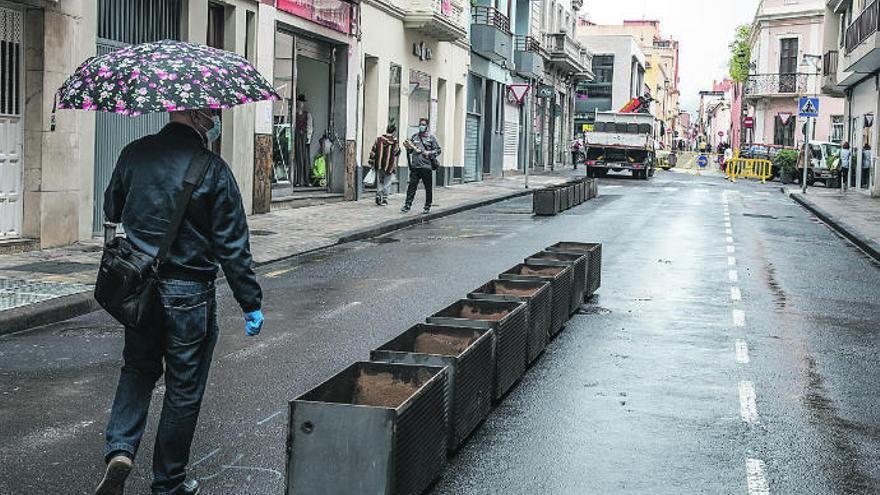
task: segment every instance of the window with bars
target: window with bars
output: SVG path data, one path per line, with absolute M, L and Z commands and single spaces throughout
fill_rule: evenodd
M 0 7 L 0 115 L 13 115 L 17 116 L 21 114 L 21 88 L 20 84 L 22 71 L 22 13 L 17 11 Z
M 99 38 L 130 44 L 135 44 L 170 39 L 177 40 L 181 39 L 181 16 L 182 0 L 98 0 L 98 19 L 97 30 Z

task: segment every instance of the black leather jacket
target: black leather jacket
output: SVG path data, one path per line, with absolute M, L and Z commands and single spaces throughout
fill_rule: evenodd
M 160 268 L 161 278 L 203 281 L 215 280 L 220 264 L 237 301 L 246 313 L 261 308 L 262 291 L 256 280 L 249 243 L 249 233 L 240 193 L 233 174 L 221 157 L 214 154 L 203 182 L 194 192 L 176 240 L 170 249 L 167 260 Z M 183 179 L 193 155 L 204 147 L 202 137 L 193 129 L 180 123 L 169 123 L 159 133 L 142 138 L 129 144 L 121 153 L 105 195 L 104 212 L 109 221 L 123 224 L 127 236 L 136 247 L 154 257 L 173 213 L 175 196 L 183 187 Z

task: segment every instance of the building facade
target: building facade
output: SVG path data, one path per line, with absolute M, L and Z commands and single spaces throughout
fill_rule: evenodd
M 592 63 L 593 80 L 581 82 L 578 87 L 579 93 L 576 105 L 575 123 L 578 130 L 585 131 L 584 125 L 589 126 L 593 121 L 596 111 L 618 111 L 634 98 L 644 95 L 646 64 L 646 57 L 634 37 L 630 35 L 581 35 L 577 37 L 581 43 L 589 47 L 593 54 Z
M 853 168 L 859 172 L 853 175 L 855 189 L 880 197 L 880 180 L 875 148 L 880 140 L 880 128 L 874 123 L 876 115 L 880 114 L 880 2 L 861 0 L 829 0 L 825 2 L 824 29 L 824 50 L 822 64 L 822 89 L 824 94 L 835 97 L 844 96 L 843 112 L 832 124 L 839 138 L 849 142 L 853 151 Z
M 825 6 L 822 0 L 762 0 L 753 21 L 750 41 L 752 57 L 750 74 L 743 88 L 743 119 L 750 117 L 754 127 L 749 130 L 749 142 L 787 146 L 799 146 L 804 140 L 805 120 L 798 118 L 798 105 L 800 96 L 820 95 L 821 77 L 819 62 L 824 44 L 824 28 Z M 841 98 L 824 95 L 820 99 L 820 111 L 811 139 L 829 141 L 836 138 L 834 124 L 843 114 L 844 106 Z

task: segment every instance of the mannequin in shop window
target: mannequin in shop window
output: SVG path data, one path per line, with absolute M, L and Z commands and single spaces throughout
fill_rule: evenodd
M 309 171 L 311 167 L 310 161 L 310 147 L 313 131 L 313 121 L 311 113 L 306 108 L 307 99 L 304 94 L 299 94 L 296 101 L 294 157 L 292 183 L 296 186 L 306 186 L 310 185 Z

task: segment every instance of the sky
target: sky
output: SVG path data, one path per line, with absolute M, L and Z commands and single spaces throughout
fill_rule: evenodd
M 711 89 L 712 81 L 726 77 L 729 57 L 729 45 L 737 25 L 751 23 L 760 0 L 586 0 L 581 13 L 585 13 L 590 20 L 599 24 L 620 24 L 625 19 L 655 19 L 661 21 L 660 27 L 664 36 L 671 37 L 680 42 L 680 66 L 681 108 L 695 113 L 699 104 L 699 91 Z

